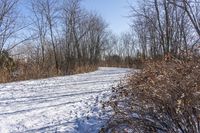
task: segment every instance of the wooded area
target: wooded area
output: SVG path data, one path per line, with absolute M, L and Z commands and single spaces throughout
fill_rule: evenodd
M 99 133 L 122 132 L 173 133 L 200 133 L 200 0 L 138 0 L 133 2 L 127 3 L 130 9 L 129 14 L 124 14 L 130 21 L 130 29 L 120 34 L 115 34 L 109 26 L 105 19 L 98 12 L 87 10 L 83 5 L 84 0 L 0 0 L 0 83 L 23 80 L 45 78 L 55 76 L 67 75 L 85 72 L 89 72 L 95 70 L 100 66 L 128 67 L 137 69 L 102 68 L 93 73 L 82 75 L 68 76 L 43 80 L 14 83 L 15 84 L 1 84 L 0 108 L 1 112 L 2 132 L 16 131 L 23 132 L 23 131 L 32 132 L 36 131 L 43 132 L 64 132 L 66 128 L 75 128 L 82 132 L 86 131 L 83 123 L 87 123 L 94 128 L 101 128 Z M 118 85 L 115 84 L 121 77 L 122 79 Z M 99 109 L 102 105 L 103 110 Z
M 200 92 L 200 62 L 199 58 L 200 54 L 200 33 L 200 0 L 140 0 L 137 7 L 134 5 L 130 5 L 131 11 L 129 16 L 132 21 L 132 26 L 136 40 L 136 45 L 138 46 L 137 57 L 145 62 L 142 69 L 138 73 L 134 73 L 127 78 L 126 82 L 112 88 L 112 97 L 106 102 L 104 102 L 104 108 L 112 108 L 113 114 L 105 126 L 101 129 L 101 133 L 115 132 L 162 133 L 200 133 L 200 100 L 199 102 Z
M 132 26 L 135 31 L 141 51 L 143 58 L 149 57 L 155 58 L 160 56 L 169 54 L 169 53 L 175 57 L 181 58 L 191 56 L 197 52 L 198 52 L 200 35 L 199 33 L 200 27 L 200 2 L 197 0 L 142 0 L 141 3 L 138 3 L 138 7 L 131 6 L 132 11 L 130 17 L 132 18 L 133 22 Z
M 109 29 L 109 25 L 103 17 L 96 12 L 87 10 L 81 5 L 82 0 L 53 0 L 33 0 L 27 1 L 26 6 L 19 0 L 0 0 L 0 71 L 1 77 L 0 82 L 4 82 L 16 80 L 47 77 L 51 76 L 72 74 L 77 72 L 94 70 L 98 65 L 109 66 L 117 66 L 140 67 L 142 61 L 149 59 L 161 59 L 165 57 L 172 58 L 190 59 L 199 55 L 200 23 L 200 2 L 197 0 L 142 0 L 135 5 L 129 3 L 130 10 L 130 14 L 124 14 L 130 21 L 131 25 L 129 31 L 116 35 Z M 25 7 L 30 17 L 28 18 L 24 17 L 25 11 L 19 8 Z
M 18 19 L 21 19 L 20 15 L 16 12 L 19 7 L 19 0 L 0 0 L 0 40 L 1 70 L 7 73 L 8 71 L 10 76 L 16 76 L 12 73 L 23 75 L 24 74 L 31 77 L 44 75 L 44 77 L 49 76 L 71 74 L 76 67 L 87 66 L 93 66 L 97 64 L 101 58 L 102 52 L 106 49 L 107 33 L 106 31 L 107 25 L 101 16 L 94 12 L 90 12 L 81 7 L 80 0 L 66 0 L 59 2 L 56 0 L 32 0 L 29 4 L 29 8 L 28 8 L 32 15 L 30 16 L 31 22 L 25 22 L 28 26 L 20 26 L 25 23 L 19 23 Z M 23 32 L 30 35 L 29 37 L 24 39 L 20 37 Z M 17 44 L 13 44 L 16 40 Z M 14 52 L 14 56 L 10 56 L 13 54 Z

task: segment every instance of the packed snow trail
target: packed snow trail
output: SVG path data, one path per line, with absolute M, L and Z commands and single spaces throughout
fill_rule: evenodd
M 117 85 L 122 77 L 123 77 L 132 70 L 129 69 L 117 68 L 99 68 L 97 71 L 88 73 L 69 76 L 51 78 L 47 79 L 26 81 L 3 84 L 0 84 L 0 133 L 21 132 L 33 133 L 38 132 L 59 132 L 82 133 L 87 133 L 89 132 L 96 133 L 105 122 L 107 118 L 106 112 L 101 109 L 101 100 L 108 99 L 111 91 L 111 87 Z

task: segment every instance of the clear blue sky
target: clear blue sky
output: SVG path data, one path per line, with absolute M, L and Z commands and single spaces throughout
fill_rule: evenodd
M 137 0 L 82 0 L 82 7 L 90 11 L 94 11 L 98 13 L 98 14 L 102 16 L 109 26 L 109 27 L 113 33 L 120 35 L 120 33 L 127 31 L 129 28 L 129 20 L 127 17 L 129 13 L 130 10 L 128 6 L 129 6 L 129 2 L 135 3 L 134 2 Z M 22 0 L 21 3 L 22 7 L 21 8 L 27 17 L 28 16 L 30 15 L 28 10 L 24 9 L 24 8 L 28 6 L 27 3 L 30 3 L 26 0 Z
M 83 0 L 83 2 L 82 3 L 85 8 L 89 10 L 95 11 L 101 15 L 109 25 L 109 27 L 115 34 L 119 34 L 128 30 L 129 26 L 129 20 L 126 16 L 128 15 L 130 10 L 129 11 L 128 4 L 128 0 Z

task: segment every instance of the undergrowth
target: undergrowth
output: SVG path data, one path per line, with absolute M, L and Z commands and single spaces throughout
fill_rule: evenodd
M 113 94 L 111 98 L 105 105 L 111 107 L 114 112 L 112 117 L 107 124 L 100 132 L 134 132 L 149 133 L 153 132 L 164 133 L 200 133 L 200 63 L 197 61 L 187 61 L 173 60 L 171 61 L 164 61 L 150 62 L 146 64 L 144 69 L 140 73 L 134 74 L 129 77 L 126 85 L 120 85 L 113 89 Z

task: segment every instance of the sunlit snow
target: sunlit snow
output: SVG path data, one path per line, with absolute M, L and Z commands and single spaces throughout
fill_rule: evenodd
M 51 78 L 47 79 L 26 81 L 11 83 L 4 84 L 0 84 L 0 133 L 15 132 L 63 132 L 78 133 L 97 132 L 106 121 L 109 115 L 109 111 L 102 110 L 102 106 L 101 101 L 108 99 L 111 93 L 111 88 L 119 83 L 120 79 L 130 72 L 130 69 L 116 68 L 105 68 L 101 67 L 97 71 L 88 73 L 69 76 Z

